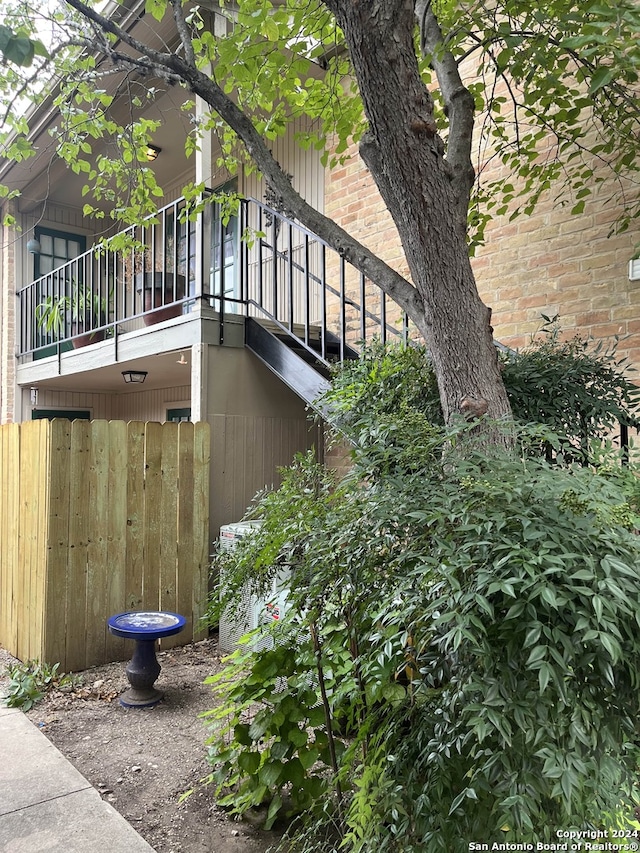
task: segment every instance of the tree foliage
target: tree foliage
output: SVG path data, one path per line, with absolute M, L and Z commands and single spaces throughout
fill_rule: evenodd
M 174 0 L 119 0 L 105 19 L 100 2 L 57 0 L 50 11 L 31 8 L 27 0 L 13 0 L 2 9 L 7 31 L 35 41 L 46 18 L 51 31 L 51 59 L 37 54 L 25 69 L 27 57 L 5 43 L 6 71 L 0 83 L 6 117 L 0 147 L 6 157 L 21 159 L 33 153 L 29 126 L 21 108 L 25 98 L 37 101 L 51 91 L 61 115 L 58 152 L 77 173 L 87 175 L 85 215 L 104 216 L 104 201 L 117 222 L 130 223 L 151 212 L 161 192 L 144 159 L 145 146 L 158 125 L 144 116 L 146 107 L 168 86 L 182 86 L 205 103 L 185 141 L 187 154 L 194 154 L 206 133 L 219 141 L 219 160 L 228 169 L 257 168 L 285 209 L 384 290 L 415 321 L 431 352 L 445 421 L 450 424 L 468 396 L 483 401 L 492 419 L 508 417 L 509 407 L 491 341 L 490 315 L 478 296 L 469 257 L 493 212 L 530 213 L 543 193 L 555 186 L 576 214 L 607 175 L 607 201 L 621 211 L 616 225 L 623 230 L 637 213 L 638 34 L 640 13 L 633 0 L 574 3 L 569 0 L 551 0 L 534 7 L 523 0 L 499 0 L 495 3 L 376 0 L 243 0 L 211 10 Z M 300 146 L 319 148 L 330 166 L 351 155 L 350 143 L 355 142 L 396 225 L 412 279 L 404 278 L 344 229 L 312 207 L 294 190 L 286 166 L 275 161 L 271 144 L 298 118 L 307 122 L 297 133 Z M 165 45 L 146 38 L 130 23 L 143 8 L 148 22 L 173 20 L 173 32 Z M 486 183 L 482 166 L 493 158 L 501 159 L 508 177 Z M 188 186 L 187 194 L 194 199 L 203 187 Z M 118 110 L 124 99 L 129 105 L 124 121 Z
M 484 188 L 480 175 L 473 209 L 475 226 L 484 220 L 487 210 L 530 212 L 541 194 L 554 183 L 571 186 L 578 213 L 585 199 L 606 176 L 594 174 L 599 163 L 609 165 L 619 175 L 637 170 L 638 85 L 640 11 L 633 1 L 573 3 L 563 0 L 537 5 L 511 0 L 490 4 L 444 2 L 415 4 L 421 31 L 422 75 L 439 102 L 438 130 L 446 136 L 451 122 L 443 109 L 442 85 L 435 67 L 442 51 L 450 53 L 475 99 L 475 107 L 482 129 L 478 167 L 487 147 L 508 166 L 511 176 Z M 200 68 L 209 68 L 226 94 L 236 93 L 239 105 L 262 137 L 272 140 L 283 133 L 294 118 L 304 115 L 318 122 L 298 139 L 301 145 L 322 148 L 328 161 L 335 163 L 362 134 L 367 126 L 356 84 L 352 77 L 344 35 L 331 12 L 341 4 L 240 0 L 237 6 L 221 3 L 219 12 L 234 22 L 226 36 L 213 35 L 203 6 L 185 13 L 185 37 L 179 49 Z M 32 96 L 36 78 L 42 84 L 43 71 L 52 82 L 64 73 L 68 90 L 78 94 L 77 83 L 92 78 L 96 54 L 107 53 L 120 61 L 111 74 L 125 68 L 188 85 L 158 51 L 125 61 L 108 46 L 117 25 L 106 27 L 90 3 L 60 1 L 37 9 L 28 3 L 14 0 L 3 8 L 4 25 L 0 26 L 0 48 L 6 68 L 2 94 L 8 123 L 15 119 L 10 108 L 17 94 Z M 83 139 L 114 132 L 111 123 L 100 127 L 102 108 L 108 110 L 113 100 L 104 98 L 104 88 L 82 89 L 78 99 L 85 121 Z M 239 156 L 254 164 L 245 149 L 235 147 L 236 132 L 215 112 L 199 123 L 186 143 L 191 151 L 202 133 L 214 129 L 219 132 L 226 166 Z M 146 0 L 145 12 L 159 21 L 179 5 L 165 0 Z M 431 49 L 427 27 L 429 16 L 435 16 L 444 40 L 437 50 Z M 625 201 L 620 225 L 626 228 L 638 209 L 632 193 Z M 43 28 L 56 51 L 53 65 L 42 39 Z M 38 57 L 37 72 L 23 73 Z M 71 163 L 78 152 L 60 152 Z M 23 124 L 20 135 L 27 139 L 27 126 Z M 516 189 L 514 175 L 524 180 Z M 84 47 L 87 55 L 80 57 L 78 46 Z M 152 128 L 141 129 L 147 137 Z
M 350 374 L 334 395 L 354 403 L 355 450 L 352 473 L 337 484 L 310 459 L 301 459 L 285 475 L 282 489 L 265 495 L 251 512 L 263 525 L 239 550 L 221 555 L 231 600 L 240 588 L 264 591 L 275 572 L 291 571 L 290 594 L 284 621 L 250 635 L 228 671 L 213 680 L 215 690 L 227 700 L 215 712 L 209 756 L 218 793 L 238 812 L 266 802 L 269 823 L 281 815 L 303 812 L 282 847 L 304 853 L 336 850 L 423 853 L 468 851 L 470 843 L 555 843 L 555 830 L 633 830 L 634 808 L 638 803 L 638 684 L 640 680 L 638 538 L 640 499 L 637 472 L 611 453 L 595 467 L 549 465 L 534 457 L 454 451 L 461 432 L 424 424 L 413 447 L 386 441 L 414 403 L 421 417 L 425 402 L 415 387 L 414 352 L 394 372 L 391 364 Z M 394 406 L 384 406 L 384 388 L 393 388 Z

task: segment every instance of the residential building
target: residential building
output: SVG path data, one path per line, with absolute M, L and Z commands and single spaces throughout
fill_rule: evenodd
M 143 115 L 159 122 L 148 161 L 165 193 L 157 218 L 128 230 L 129 243 L 118 251 L 94 252 L 101 239 L 116 232 L 107 200 L 102 202 L 103 220 L 83 216 L 85 174 L 72 171 L 55 155 L 57 114 L 50 100 L 38 106 L 32 124 L 37 156 L 22 162 L 0 161 L 0 182 L 21 191 L 19 198 L 3 206 L 16 217 L 16 225 L 3 227 L 0 242 L 0 423 L 63 415 L 96 419 L 209 421 L 212 428 L 211 469 L 211 531 L 240 518 L 256 490 L 277 480 L 277 468 L 290 462 L 295 452 L 321 443 L 321 430 L 310 426 L 307 409 L 323 386 L 326 362 L 353 354 L 348 344 L 373 334 L 399 334 L 397 315 L 375 288 L 311 233 L 265 206 L 265 185 L 254 172 L 231 176 L 218 166 L 217 138 L 211 133 L 189 160 L 183 144 L 199 106 L 185 108 L 187 96 L 180 88 L 168 86 Z M 506 216 L 493 221 L 474 263 L 482 297 L 492 307 L 495 338 L 511 346 L 521 346 L 540 324 L 541 313 L 558 314 L 566 331 L 578 330 L 599 337 L 620 334 L 622 352 L 640 363 L 640 285 L 628 275 L 637 233 L 606 237 L 617 211 L 606 207 L 603 188 L 588 201 L 584 215 L 573 217 L 549 198 L 542 201 L 533 216 L 510 222 Z M 294 142 L 300 123 L 273 144 L 273 154 L 306 200 L 332 217 L 401 272 L 409 274 L 394 227 L 363 163 L 357 158 L 329 172 L 314 149 L 304 151 Z M 204 182 L 211 191 L 234 190 L 244 199 L 230 217 L 219 202 L 189 219 L 181 190 L 189 181 Z M 154 37 L 163 44 L 171 35 L 154 21 Z

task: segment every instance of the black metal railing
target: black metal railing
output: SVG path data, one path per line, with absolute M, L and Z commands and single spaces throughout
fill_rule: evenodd
M 350 350 L 369 339 L 407 339 L 410 332 L 408 320 L 383 292 L 316 235 L 262 203 L 251 199 L 241 200 L 236 210 L 213 200 L 195 213 L 184 198 L 162 207 L 154 216 L 117 234 L 116 241 L 93 248 L 17 290 L 19 324 L 18 355 L 23 361 L 67 348 L 72 344 L 90 343 L 187 312 L 201 300 L 218 314 L 223 340 L 225 320 L 230 313 L 251 316 L 270 323 L 325 361 L 345 358 Z M 333 342 L 331 357 L 327 341 Z

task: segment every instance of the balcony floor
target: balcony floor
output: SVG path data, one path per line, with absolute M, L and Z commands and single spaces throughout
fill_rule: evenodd
M 174 353 L 191 348 L 194 344 L 220 345 L 220 321 L 218 315 L 208 309 L 204 311 L 191 313 L 153 325 L 126 332 L 118 332 L 110 338 L 82 347 L 20 364 L 17 368 L 17 381 L 20 386 L 44 386 L 69 390 L 122 391 L 122 370 L 135 364 L 138 369 L 147 369 L 150 361 L 154 362 L 153 377 L 151 371 L 145 388 L 171 384 L 173 379 L 184 379 L 184 374 L 175 363 Z M 224 346 L 244 347 L 244 317 L 237 315 L 226 315 L 224 325 Z

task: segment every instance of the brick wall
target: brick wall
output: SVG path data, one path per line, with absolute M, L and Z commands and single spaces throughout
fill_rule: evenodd
M 577 332 L 599 338 L 621 335 L 619 351 L 640 366 L 640 282 L 628 281 L 628 264 L 640 235 L 637 230 L 611 237 L 607 236 L 618 211 L 608 204 L 611 189 L 604 184 L 598 187 L 593 198 L 587 200 L 583 215 L 571 216 L 571 202 L 562 205 L 549 194 L 541 200 L 533 215 L 509 222 L 508 216 L 497 217 L 487 228 L 485 247 L 479 249 L 473 262 L 481 298 L 493 309 L 492 322 L 496 339 L 517 348 L 527 343 L 541 324 L 541 314 L 559 314 L 563 331 L 569 336 Z M 327 174 L 324 209 L 351 233 L 406 276 L 407 268 L 394 225 L 364 164 L 356 154 L 349 163 Z
M 640 236 L 637 230 L 609 237 L 609 232 L 618 215 L 617 207 L 610 202 L 613 187 L 605 180 L 587 200 L 582 214 L 571 216 L 572 200 L 555 200 L 553 191 L 543 197 L 532 215 L 509 222 L 508 216 L 497 217 L 487 228 L 485 245 L 479 249 L 473 263 L 482 299 L 493 308 L 493 324 L 497 338 L 514 347 L 523 346 L 541 325 L 541 312 L 550 315 L 558 314 L 565 334 L 579 333 L 598 339 L 621 335 L 620 351 L 640 365 L 640 282 L 629 282 L 628 265 Z

